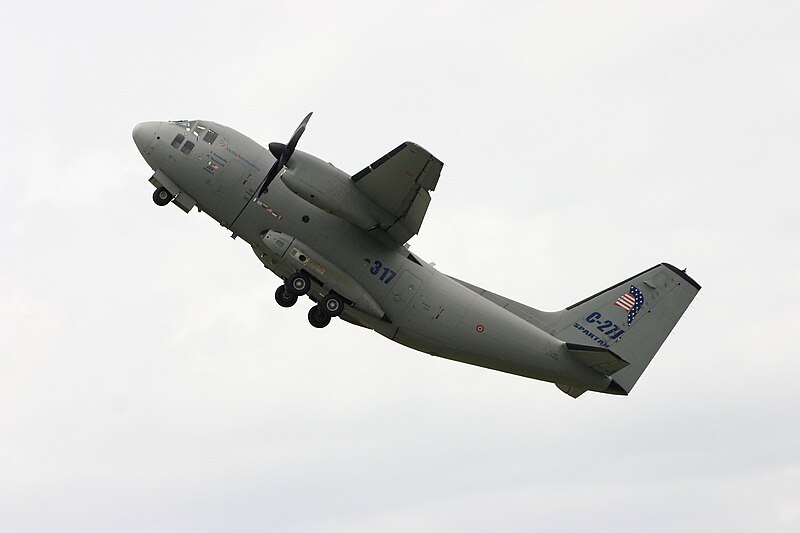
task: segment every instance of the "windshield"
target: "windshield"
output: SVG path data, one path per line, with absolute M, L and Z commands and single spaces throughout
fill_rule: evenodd
M 178 120 L 170 122 L 183 128 L 188 132 L 187 136 L 192 135 L 196 141 L 201 139 L 209 144 L 213 144 L 219 134 L 196 120 L 192 121 L 182 120 Z

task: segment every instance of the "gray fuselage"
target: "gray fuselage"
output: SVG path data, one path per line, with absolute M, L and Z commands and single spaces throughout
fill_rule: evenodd
M 267 149 L 233 129 L 206 120 L 188 123 L 150 122 L 139 124 L 134 131 L 135 142 L 151 168 L 157 172 L 151 180 L 172 189 L 187 211 L 194 205 L 248 244 L 267 268 L 284 279 L 297 269 L 293 264 L 276 256 L 263 242 L 267 231 L 293 237 L 306 253 L 336 267 L 379 305 L 381 312 L 371 313 L 350 305 L 345 309 L 343 319 L 372 329 L 392 340 L 425 353 L 532 378 L 597 391 L 606 391 L 612 379 L 574 360 L 564 342 L 439 271 L 378 231 L 367 231 L 313 205 L 288 189 L 281 179 L 274 179 L 267 192 L 255 201 L 254 196 L 275 158 Z M 348 174 L 308 154 L 296 150 L 286 171 L 304 175 L 306 179 L 351 180 Z M 316 302 L 330 289 L 315 281 L 309 294 Z M 202 140 L 208 130 L 216 134 L 212 144 Z M 195 144 L 189 151 L 185 143 Z

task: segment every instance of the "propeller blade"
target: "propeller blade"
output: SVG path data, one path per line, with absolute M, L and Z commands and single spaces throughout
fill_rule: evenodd
M 280 170 L 287 164 L 291 157 L 299 140 L 303 133 L 313 113 L 313 111 L 307 115 L 296 129 L 287 145 L 276 142 L 268 143 L 270 153 L 277 159 L 268 172 L 256 197 L 257 198 L 266 192 L 270 183 L 274 180 Z
M 259 191 L 256 196 L 257 198 L 264 194 L 267 190 L 270 183 L 275 177 L 282 166 L 279 165 L 279 161 L 277 158 L 275 162 L 272 166 L 268 172 Z
M 287 148 L 289 153 L 289 158 L 293 152 L 300 138 L 304 132 L 313 112 L 310 112 L 303 120 L 297 128 L 293 134 L 286 148 Z

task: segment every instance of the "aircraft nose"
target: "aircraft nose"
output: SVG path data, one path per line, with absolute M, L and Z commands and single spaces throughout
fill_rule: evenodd
M 158 122 L 142 122 L 135 126 L 132 133 L 133 139 L 140 152 L 144 156 L 149 150 L 151 143 L 155 140 L 157 140 L 160 123 Z

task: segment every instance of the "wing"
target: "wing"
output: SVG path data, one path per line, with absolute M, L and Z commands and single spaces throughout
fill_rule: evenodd
M 435 189 L 443 166 L 441 162 L 423 148 L 411 142 L 405 142 L 364 169 L 353 176 L 352 180 L 358 190 L 386 212 L 391 215 L 381 223 L 381 228 L 398 243 L 402 244 L 419 232 L 424 217 L 431 199 L 429 192 Z

